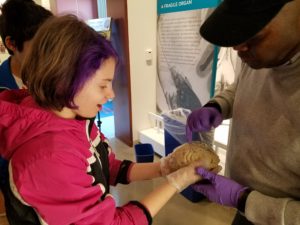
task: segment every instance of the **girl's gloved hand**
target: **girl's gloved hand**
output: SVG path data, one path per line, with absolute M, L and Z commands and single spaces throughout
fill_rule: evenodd
M 213 107 L 203 107 L 201 108 L 193 111 L 188 117 L 186 127 L 186 134 L 188 142 L 192 142 L 192 136 L 193 132 L 205 132 L 209 131 L 213 128 L 215 128 L 221 124 L 223 120 L 221 113 L 215 108 Z
M 196 172 L 196 168 L 197 168 L 199 163 L 195 162 L 196 163 L 193 163 L 188 166 L 181 168 L 174 172 L 166 176 L 167 179 L 169 183 L 170 184 L 176 188 L 178 193 L 185 189 L 186 188 L 190 185 L 195 183 L 201 179 L 201 178 Z

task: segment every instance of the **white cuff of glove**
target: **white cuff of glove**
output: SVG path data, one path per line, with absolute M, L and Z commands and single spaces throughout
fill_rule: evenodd
M 177 193 L 179 193 L 190 185 L 195 183 L 201 179 L 201 176 L 197 175 L 195 169 L 197 165 L 197 164 L 194 163 L 190 165 L 182 168 L 166 176 L 167 181 L 168 179 L 169 184 L 173 186 L 177 189 Z

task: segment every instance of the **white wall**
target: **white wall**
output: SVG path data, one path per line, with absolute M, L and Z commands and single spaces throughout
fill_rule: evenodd
M 133 129 L 133 139 L 134 141 L 138 140 L 138 131 L 150 127 L 150 122 L 148 116 L 148 112 L 156 112 L 156 37 L 157 15 L 157 0 L 127 0 L 128 6 L 129 42 L 130 53 L 131 85 Z M 151 65 L 147 65 L 145 58 L 145 50 L 152 49 L 153 60 Z
M 42 5 L 41 0 L 34 0 L 34 2 L 40 5 Z
M 51 10 L 51 9 L 50 5 L 51 7 L 50 2 L 49 0 L 39 0 L 40 4 L 41 5 L 45 8 L 49 10 Z M 36 0 L 37 4 L 39 2 Z

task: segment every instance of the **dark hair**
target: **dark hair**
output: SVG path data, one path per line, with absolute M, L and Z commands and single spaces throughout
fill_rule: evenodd
M 8 0 L 1 6 L 0 25 L 0 34 L 3 42 L 5 46 L 8 50 L 9 54 L 13 55 L 13 52 L 7 48 L 5 41 L 6 37 L 10 36 L 15 43 L 16 47 L 19 51 L 23 51 L 23 43 L 33 38 L 38 29 L 43 22 L 53 14 L 50 11 L 37 4 L 31 0 Z
M 60 17 L 54 17 L 46 21 L 40 28 L 34 37 L 32 45 L 35 48 L 30 48 L 28 53 L 25 58 L 21 73 L 22 79 L 27 86 L 29 91 L 37 103 L 41 107 L 60 110 L 64 107 L 76 108 L 73 99 L 77 92 L 82 88 L 85 83 L 95 72 L 106 59 L 113 58 L 117 61 L 117 55 L 110 42 L 83 22 L 79 20 L 73 15 L 67 15 Z

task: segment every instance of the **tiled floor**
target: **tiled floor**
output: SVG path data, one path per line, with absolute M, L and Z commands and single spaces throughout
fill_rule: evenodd
M 3 197 L 1 191 L 0 192 L 0 225 L 8 225 L 8 223 L 5 216 L 5 213 Z
M 153 225 L 230 225 L 236 210 L 229 208 L 220 206 L 216 204 L 208 202 L 207 200 L 203 200 L 197 203 L 194 203 L 188 200 L 180 194 L 178 194 L 173 197 L 153 219 Z M 118 185 L 112 188 L 111 191 L 115 198 L 119 207 L 130 200 L 140 200 L 161 183 L 163 182 L 163 178 L 159 178 L 152 181 L 135 182 L 128 185 Z M 112 138 L 110 143 L 118 159 L 124 159 L 135 160 L 134 152 L 133 148 L 128 147 L 116 138 Z M 0 217 L 0 225 L 8 225 L 4 217 Z M 155 156 L 155 161 L 159 160 L 159 157 Z
M 7 221 L 5 216 L 0 215 L 0 224 L 3 225 L 9 225 L 9 223 Z

